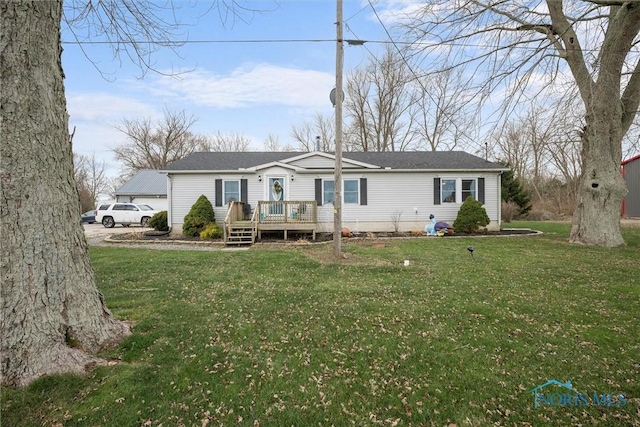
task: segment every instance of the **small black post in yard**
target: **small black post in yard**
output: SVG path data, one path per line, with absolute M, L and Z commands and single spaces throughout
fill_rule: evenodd
M 474 250 L 473 246 L 469 246 L 468 248 L 467 246 L 467 250 L 471 253 L 470 254 L 473 259 L 473 254 Z

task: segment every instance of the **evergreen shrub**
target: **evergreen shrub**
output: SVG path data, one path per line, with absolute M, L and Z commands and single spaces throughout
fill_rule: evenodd
M 482 204 L 478 201 L 469 196 L 462 204 L 453 225 L 455 232 L 468 233 L 474 233 L 478 231 L 480 227 L 484 227 L 490 223 L 490 220 Z
M 203 230 L 210 224 L 215 224 L 215 215 L 212 204 L 205 195 L 201 195 L 191 208 L 188 214 L 184 218 L 182 229 L 183 235 L 189 237 L 198 237 Z
M 149 226 L 153 228 L 157 231 L 169 231 L 167 211 L 160 211 L 154 215 L 149 221 Z

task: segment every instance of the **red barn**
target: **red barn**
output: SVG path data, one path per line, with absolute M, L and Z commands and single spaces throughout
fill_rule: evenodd
M 640 217 L 640 154 L 633 157 L 622 162 L 622 173 L 626 183 L 628 191 L 627 195 L 623 201 L 622 208 L 622 217 Z

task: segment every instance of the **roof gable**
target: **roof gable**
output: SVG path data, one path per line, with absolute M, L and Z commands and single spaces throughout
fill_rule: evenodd
M 333 169 L 335 166 L 335 154 L 315 151 L 307 153 L 284 160 L 283 163 L 285 163 L 305 169 Z M 343 155 L 342 162 L 342 168 L 378 168 L 378 166 L 365 163 L 353 160 Z

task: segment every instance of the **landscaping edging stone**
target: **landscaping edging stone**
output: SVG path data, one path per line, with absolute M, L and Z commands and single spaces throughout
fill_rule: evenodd
M 447 239 L 456 238 L 480 238 L 503 237 L 518 237 L 539 236 L 545 234 L 539 230 L 525 229 L 517 229 L 503 229 L 502 231 L 525 231 L 527 233 L 501 234 L 456 235 L 439 237 L 435 236 L 376 236 L 372 237 L 368 236 L 343 237 L 343 242 L 360 241 L 381 241 L 419 239 L 432 239 L 443 238 Z M 228 246 L 222 241 L 209 241 L 166 239 L 121 239 L 115 238 L 111 235 L 104 238 L 102 242 L 110 244 L 131 245 L 175 245 L 219 248 L 224 248 Z M 266 241 L 256 241 L 253 246 L 258 247 L 262 246 L 281 245 L 294 247 L 299 246 L 318 245 L 331 244 L 334 240 L 329 240 L 317 242 L 306 240 L 302 242 L 295 241 L 275 240 L 268 240 Z

